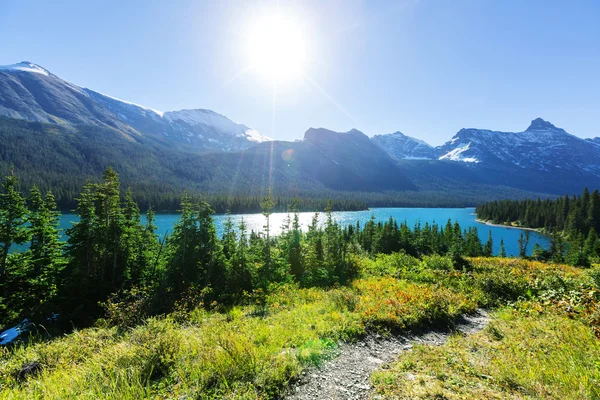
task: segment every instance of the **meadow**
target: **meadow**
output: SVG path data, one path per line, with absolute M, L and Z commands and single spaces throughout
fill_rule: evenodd
M 424 256 L 421 260 L 400 252 L 374 257 L 355 256 L 359 276 L 347 285 L 335 285 L 329 288 L 301 288 L 295 284 L 279 284 L 272 287 L 265 301 L 228 306 L 215 303 L 190 310 L 183 307 L 165 316 L 149 318 L 137 325 L 129 326 L 121 320 L 100 319 L 94 326 L 51 339 L 41 334 L 0 351 L 0 398 L 13 399 L 103 398 L 112 399 L 162 398 L 235 399 L 275 399 L 303 372 L 335 356 L 339 341 L 355 341 L 371 332 L 388 335 L 409 330 L 452 325 L 458 316 L 483 307 L 494 310 L 492 322 L 484 332 L 468 337 L 454 336 L 446 345 L 438 347 L 418 346 L 402 355 L 396 363 L 372 376 L 376 393 L 385 398 L 588 398 L 597 398 L 598 358 L 600 347 L 596 337 L 600 313 L 597 300 L 600 280 L 599 266 L 588 269 L 516 259 L 490 258 L 467 258 L 465 265 L 458 269 L 449 257 Z M 33 362 L 41 366 L 39 373 L 23 377 L 18 374 L 22 367 Z

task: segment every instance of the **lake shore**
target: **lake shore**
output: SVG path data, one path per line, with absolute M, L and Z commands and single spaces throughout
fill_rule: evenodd
M 544 233 L 539 229 L 537 228 L 529 228 L 525 227 L 515 226 L 500 224 L 495 224 L 491 222 L 482 220 L 476 218 L 475 220 L 476 222 L 490 226 L 498 227 L 502 227 L 512 229 L 517 229 L 536 232 L 542 234 Z

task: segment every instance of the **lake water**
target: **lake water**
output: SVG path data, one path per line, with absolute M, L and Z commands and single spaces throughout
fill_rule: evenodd
M 483 243 L 487 242 L 488 234 L 491 230 L 494 243 L 494 254 L 498 254 L 500 250 L 500 239 L 504 240 L 506 251 L 508 255 L 518 256 L 518 240 L 522 230 L 511 228 L 490 226 L 477 222 L 474 213 L 474 208 L 373 208 L 365 211 L 343 212 L 334 212 L 334 219 L 343 226 L 354 224 L 359 221 L 362 227 L 374 214 L 376 221 L 387 221 L 390 216 L 400 222 L 406 221 L 411 228 L 419 220 L 422 226 L 427 222 L 431 224 L 436 223 L 443 227 L 449 219 L 458 222 L 463 230 L 471 226 L 476 226 L 480 237 Z M 231 217 L 236 227 L 243 218 L 248 230 L 261 231 L 265 222 L 263 214 L 238 214 Z M 171 232 L 174 224 L 178 218 L 178 214 L 156 214 L 156 221 L 159 235 L 163 235 Z M 530 232 L 529 253 L 536 242 L 545 248 L 549 248 L 549 238 L 535 232 Z M 272 233 L 276 235 L 280 230 L 287 213 L 276 213 L 271 216 L 271 225 Z M 77 216 L 73 214 L 64 214 L 59 222 L 62 229 L 70 228 L 72 221 L 77 221 Z M 222 235 L 226 215 L 215 215 L 214 219 L 218 235 Z M 301 226 L 305 230 L 311 222 L 314 213 L 299 213 Z M 319 222 L 323 223 L 325 219 L 324 213 L 320 213 Z

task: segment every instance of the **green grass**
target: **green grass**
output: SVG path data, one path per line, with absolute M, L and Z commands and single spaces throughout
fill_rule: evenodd
M 258 313 L 253 306 L 237 306 L 222 312 L 197 309 L 187 315 L 173 315 L 161 318 L 151 318 L 135 328 L 123 331 L 113 327 L 103 326 L 81 330 L 48 342 L 36 341 L 0 350 L 0 399 L 137 399 L 141 398 L 262 399 L 276 398 L 286 386 L 308 367 L 317 365 L 335 354 L 339 341 L 353 341 L 371 330 L 387 332 L 448 323 L 462 313 L 473 311 L 477 306 L 493 306 L 525 299 L 536 299 L 554 304 L 569 298 L 573 307 L 580 308 L 581 298 L 591 299 L 591 274 L 571 267 L 505 259 L 472 259 L 470 269 L 457 271 L 446 260 L 429 258 L 421 262 L 407 255 L 380 256 L 377 260 L 358 259 L 362 276 L 347 287 L 324 289 L 301 289 L 293 285 L 280 286 L 269 295 L 266 314 Z M 589 325 L 598 319 L 596 309 L 585 304 L 587 319 L 575 320 L 535 313 L 528 315 L 508 310 L 499 313 L 494 335 L 503 339 L 492 339 L 489 332 L 472 339 L 491 346 L 511 345 L 504 350 L 519 351 L 518 343 L 526 343 L 546 326 L 557 337 L 574 335 L 573 343 L 582 343 L 586 346 L 564 354 L 568 347 L 558 347 L 549 339 L 530 350 L 524 349 L 520 359 L 498 347 L 489 368 L 498 364 L 499 375 L 493 370 L 479 373 L 494 379 L 465 376 L 458 370 L 456 378 L 440 380 L 436 377 L 452 376 L 446 370 L 463 364 L 453 358 L 431 355 L 432 364 L 422 365 L 423 370 L 402 370 L 397 366 L 376 379 L 378 390 L 393 397 L 405 389 L 401 384 L 407 371 L 414 375 L 422 374 L 426 388 L 429 383 L 427 371 L 440 371 L 431 382 L 461 382 L 468 395 L 471 380 L 497 382 L 486 390 L 508 391 L 511 382 L 515 382 L 515 392 L 525 398 L 536 385 L 554 387 L 545 381 L 559 365 L 539 364 L 546 350 L 561 357 L 555 359 L 565 365 L 599 359 Z M 545 365 L 549 372 L 544 376 L 535 376 L 530 371 L 527 379 L 500 369 L 505 356 L 506 367 L 527 361 L 525 355 L 531 358 L 530 365 Z M 15 374 L 24 365 L 34 361 L 43 365 L 43 372 L 22 382 L 17 381 Z M 596 379 L 597 367 L 591 368 L 590 361 L 583 364 L 580 375 L 573 375 L 580 381 Z M 458 349 L 470 339 L 456 338 L 443 350 L 450 352 L 451 345 Z M 571 384 L 557 393 L 578 393 Z M 468 345 L 460 357 L 471 354 Z M 434 350 L 419 348 L 413 354 Z M 556 379 L 565 379 L 573 368 Z M 512 327 L 519 320 L 519 329 Z
M 587 324 L 559 313 L 505 308 L 493 314 L 493 320 L 483 332 L 468 337 L 454 336 L 444 346 L 418 346 L 401 356 L 389 370 L 377 372 L 371 377 L 376 391 L 382 398 L 406 399 L 600 399 L 600 343 Z
M 236 307 L 225 313 L 209 312 L 199 309 L 193 312 L 184 323 L 175 322 L 172 318 L 152 319 L 130 331 L 121 334 L 116 328 L 85 329 L 47 343 L 34 344 L 5 352 L 0 360 L 1 398 L 89 398 L 132 399 L 148 397 L 235 398 L 273 398 L 305 368 L 319 363 L 333 352 L 339 340 L 352 340 L 365 333 L 365 328 L 387 317 L 388 305 L 385 298 L 378 298 L 378 291 L 384 289 L 398 297 L 392 309 L 402 310 L 396 317 L 398 327 L 404 328 L 448 319 L 473 308 L 462 295 L 451 292 L 433 293 L 429 286 L 376 278 L 358 280 L 352 287 L 327 290 L 313 289 L 299 289 L 293 286 L 283 286 L 269 298 L 269 314 L 264 317 L 256 317 L 251 307 Z M 42 374 L 22 384 L 11 375 L 23 365 L 35 360 L 45 366 Z M 366 312 L 377 307 L 386 311 L 386 315 L 370 314 Z M 393 321 L 386 320 L 386 326 L 393 327 Z

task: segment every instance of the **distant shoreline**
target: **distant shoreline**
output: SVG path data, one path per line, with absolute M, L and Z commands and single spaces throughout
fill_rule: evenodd
M 542 234 L 544 233 L 539 229 L 535 228 L 531 228 L 515 226 L 500 224 L 495 224 L 488 221 L 481 220 L 476 218 L 476 222 L 490 226 L 498 227 L 502 227 L 512 229 L 517 229 L 536 232 Z

